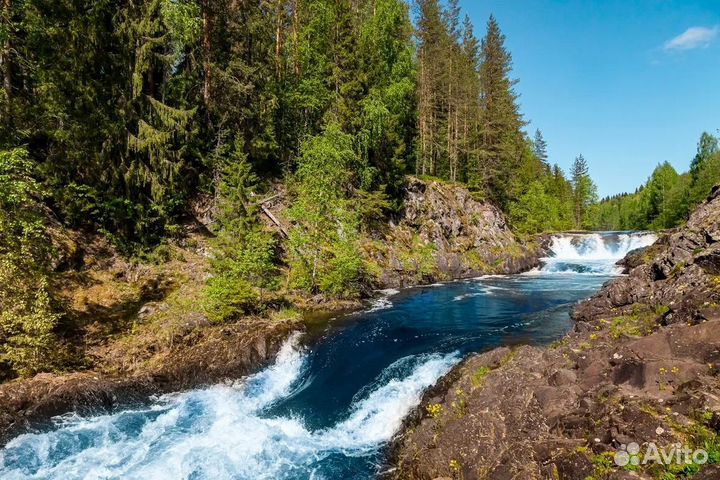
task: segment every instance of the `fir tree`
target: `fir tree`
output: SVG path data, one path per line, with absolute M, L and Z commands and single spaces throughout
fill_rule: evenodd
M 537 159 L 541 161 L 547 173 L 550 173 L 550 166 L 548 162 L 547 147 L 547 142 L 545 141 L 541 131 L 538 129 L 536 129 L 533 141 L 533 151 Z
M 508 189 L 512 173 L 517 164 L 519 153 L 524 146 L 524 139 L 520 129 L 524 124 L 517 105 L 517 95 L 513 88 L 517 81 L 511 79 L 512 61 L 511 56 L 504 46 L 505 39 L 495 18 L 491 16 L 487 24 L 487 32 L 481 43 L 481 65 L 479 74 L 481 89 L 480 97 L 481 107 L 480 175 L 484 180 L 485 188 L 493 199 L 504 208 L 510 200 L 510 193 Z

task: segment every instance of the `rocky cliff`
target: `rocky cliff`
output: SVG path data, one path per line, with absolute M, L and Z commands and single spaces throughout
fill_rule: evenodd
M 720 441 L 717 434 L 720 424 L 720 190 L 715 189 L 709 199 L 695 211 L 685 226 L 664 236 L 656 245 L 632 255 L 626 264 L 630 274 L 606 285 L 596 296 L 579 305 L 572 315 L 577 322 L 573 332 L 551 348 L 522 347 L 497 349 L 466 360 L 429 392 L 394 443 L 391 455 L 396 465 L 389 475 L 395 478 L 414 479 L 458 478 L 469 479 L 547 479 L 576 480 L 676 478 L 720 479 Z M 647 450 L 650 441 L 668 451 L 675 443 L 708 452 L 707 465 L 661 464 L 617 466 L 614 455 L 634 442 Z
M 392 220 L 386 230 L 376 235 L 376 240 L 366 243 L 364 250 L 369 261 L 375 265 L 380 285 L 384 287 L 396 287 L 489 274 L 514 273 L 527 270 L 537 265 L 541 249 L 537 244 L 519 239 L 511 230 L 502 212 L 492 204 L 476 200 L 464 186 L 445 182 L 410 177 L 406 184 L 402 212 Z

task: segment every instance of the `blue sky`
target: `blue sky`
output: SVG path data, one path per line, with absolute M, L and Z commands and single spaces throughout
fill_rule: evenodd
M 513 56 L 515 78 L 519 79 L 517 89 L 530 133 L 540 127 L 547 141 L 550 160 L 567 171 L 575 155 L 582 153 L 588 161 L 601 196 L 633 190 L 647 178 L 658 163 L 668 160 L 681 172 L 687 169 L 702 130 L 717 134 L 720 127 L 720 0 L 460 0 L 463 11 L 471 17 L 478 38 L 484 35 L 486 19 L 493 12 L 507 38 L 506 43 Z

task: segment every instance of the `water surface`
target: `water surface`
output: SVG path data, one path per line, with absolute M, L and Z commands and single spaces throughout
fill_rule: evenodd
M 466 355 L 499 346 L 521 343 L 546 344 L 563 336 L 570 328 L 569 310 L 576 302 L 593 294 L 603 283 L 619 273 L 614 263 L 630 250 L 653 242 L 652 234 L 610 233 L 556 236 L 552 242 L 553 257 L 546 260 L 544 267 L 522 275 L 496 276 L 388 292 L 364 311 L 333 322 L 319 335 L 294 336 L 283 347 L 274 365 L 245 380 L 161 397 L 147 407 L 88 418 L 69 415 L 56 419 L 56 426 L 50 431 L 19 436 L 0 451 L 0 478 L 7 479 L 293 479 L 373 479 L 383 462 L 383 447 L 400 426 L 403 418 L 418 402 L 423 391 Z

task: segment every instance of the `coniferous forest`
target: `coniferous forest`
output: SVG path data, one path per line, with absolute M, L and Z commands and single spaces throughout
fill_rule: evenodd
M 198 195 L 219 195 L 242 169 L 260 190 L 268 180 L 293 179 L 301 190 L 315 177 L 313 169 L 337 168 L 343 181 L 333 181 L 334 195 L 389 209 L 397 206 L 399 190 L 406 174 L 424 175 L 467 184 L 479 198 L 492 200 L 510 214 L 521 231 L 580 227 L 568 180 L 549 165 L 541 132 L 531 139 L 524 133 L 511 62 L 499 24 L 491 17 L 480 39 L 455 2 L 423 0 L 411 6 L 400 0 L 322 0 L 222 1 L 164 0 L 121 2 L 3 0 L 1 29 L 3 90 L 0 141 L 5 156 L 22 157 L 43 191 L 42 200 L 65 225 L 103 230 L 128 250 L 152 244 L 172 233 Z M 522 220 L 527 213 L 548 212 L 528 225 Z
M 456 1 L 418 0 L 410 5 L 402 0 L 157 0 L 108 1 L 68 0 L 2 0 L 0 15 L 0 259 L 0 339 L 11 345 L 2 356 L 18 372 L 44 370 L 42 350 L 52 349 L 60 315 L 48 287 L 53 267 L 48 230 L 59 227 L 104 235 L 125 256 L 139 255 L 180 234 L 182 225 L 197 208 L 212 208 L 216 213 L 212 227 L 212 271 L 206 293 L 211 317 L 222 320 L 247 311 L 282 281 L 291 288 L 343 297 L 355 295 L 365 268 L 358 252 L 360 237 L 401 209 L 403 190 L 408 174 L 466 186 L 477 200 L 498 205 L 519 235 L 572 229 L 666 228 L 680 223 L 720 176 L 717 139 L 705 134 L 688 174 L 678 175 L 669 164 L 662 164 L 639 192 L 597 202 L 597 192 L 582 154 L 577 157 L 568 175 L 550 161 L 542 132 L 527 133 L 509 52 L 499 23 L 491 16 L 483 31 L 477 32 Z M 281 238 L 263 228 L 258 201 L 277 184 L 285 185 L 291 229 Z

